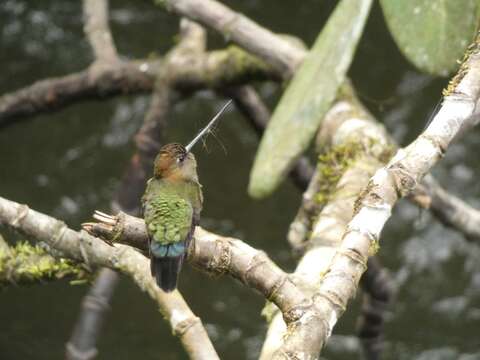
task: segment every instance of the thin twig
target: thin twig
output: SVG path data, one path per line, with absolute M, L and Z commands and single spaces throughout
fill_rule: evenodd
M 439 185 L 439 184 L 431 175 L 427 175 L 419 186 L 412 195 L 412 198 L 416 203 L 424 208 L 431 210 L 432 214 L 446 226 L 461 232 L 468 241 L 480 241 L 480 211 L 471 206 L 461 199 L 449 193 Z

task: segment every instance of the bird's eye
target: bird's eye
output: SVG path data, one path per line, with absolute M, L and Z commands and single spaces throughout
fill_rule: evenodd
M 184 161 L 185 157 L 186 156 L 181 155 L 183 156 L 179 156 L 176 161 L 177 161 L 177 165 L 178 164 Z

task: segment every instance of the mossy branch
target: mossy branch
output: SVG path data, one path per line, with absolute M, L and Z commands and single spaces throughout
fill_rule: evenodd
M 353 280 L 340 272 L 330 272 L 329 268 L 334 258 L 340 252 L 359 268 L 366 269 L 366 261 L 359 261 L 354 252 L 340 251 L 341 235 L 353 213 L 355 200 L 363 186 L 367 184 L 369 178 L 393 152 L 394 148 L 383 127 L 375 123 L 368 112 L 359 106 L 352 93 L 336 102 L 325 118 L 318 140 L 325 149 L 318 158 L 317 170 L 305 195 L 302 207 L 291 227 L 289 239 L 295 250 L 304 253 L 293 275 L 304 280 L 307 289 L 311 287 L 310 295 L 318 312 L 317 318 L 297 325 L 297 331 L 289 331 L 282 322 L 278 314 L 273 316 L 260 359 L 280 358 L 283 353 L 300 354 L 306 351 L 310 354 L 318 354 L 329 336 L 338 316 L 345 311 L 348 298 L 318 291 L 319 284 L 331 282 L 340 288 Z M 331 316 L 324 311 L 329 306 L 334 306 L 336 312 L 335 316 Z
M 81 265 L 64 258 L 56 258 L 50 255 L 45 249 L 38 245 L 32 245 L 26 242 L 20 242 L 13 246 L 4 246 L 0 247 L 0 287 L 7 287 L 13 285 L 30 285 L 64 279 L 68 279 L 75 283 L 89 281 L 90 275 L 87 269 Z

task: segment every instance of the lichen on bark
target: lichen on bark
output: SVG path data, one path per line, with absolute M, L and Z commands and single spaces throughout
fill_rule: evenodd
M 61 258 L 55 258 L 47 253 L 40 245 L 32 245 L 27 242 L 22 241 L 13 246 L 4 246 L 0 247 L 0 288 L 6 287 L 12 285 L 28 285 L 43 282 L 64 279 L 70 279 L 73 283 L 86 282 L 89 278 L 89 273 L 85 268 L 69 260 Z

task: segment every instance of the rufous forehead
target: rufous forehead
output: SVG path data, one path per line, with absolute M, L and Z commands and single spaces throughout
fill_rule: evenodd
M 183 145 L 182 145 L 178 143 L 171 143 L 173 144 L 168 144 L 164 146 L 160 149 L 160 153 L 161 155 L 166 154 L 167 156 L 174 157 L 183 157 L 187 155 L 186 150 Z
M 161 153 L 158 159 L 159 166 L 160 165 L 167 165 L 173 161 L 175 160 L 171 155 L 166 153 Z

